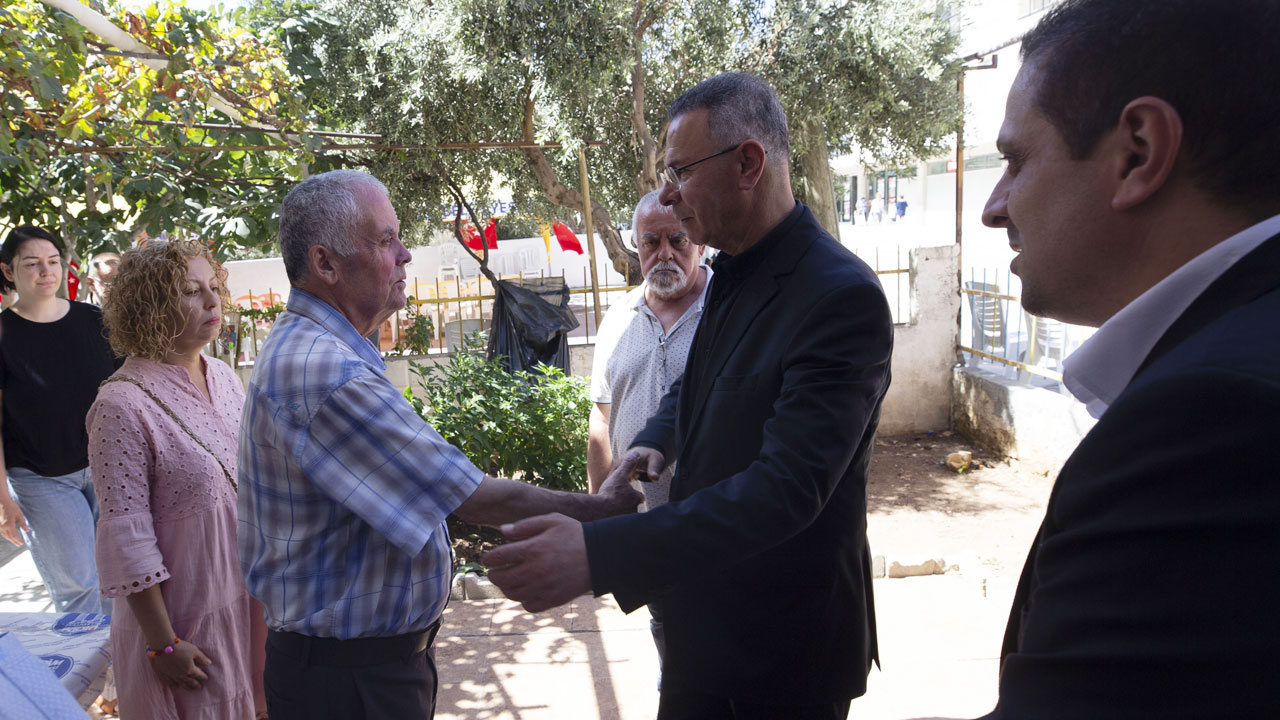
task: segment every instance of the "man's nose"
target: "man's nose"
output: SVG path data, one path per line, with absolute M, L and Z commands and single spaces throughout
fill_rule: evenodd
M 664 206 L 672 206 L 678 201 L 680 194 L 679 189 L 669 182 L 663 179 L 662 184 L 658 198 L 659 202 Z
M 1008 221 L 1007 192 L 1004 187 L 1003 177 L 993 190 L 986 203 L 981 218 L 984 225 L 994 228 L 1007 227 Z

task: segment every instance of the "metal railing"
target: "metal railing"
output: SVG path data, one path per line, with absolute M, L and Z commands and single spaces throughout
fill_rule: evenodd
M 496 294 L 488 278 L 482 275 L 466 279 L 456 276 L 447 279 L 438 277 L 433 283 L 414 282 L 410 287 L 411 302 L 419 313 L 426 312 L 432 320 L 433 328 L 432 351 L 447 352 L 455 335 L 451 334 L 451 328 L 484 327 L 491 321 Z M 569 308 L 579 320 L 579 326 L 568 334 L 572 342 L 589 342 L 598 329 L 594 312 L 588 299 L 592 292 L 588 270 L 583 268 L 583 286 L 571 287 L 565 275 L 549 276 L 543 271 L 500 277 L 520 284 L 523 280 L 559 277 L 564 281 L 570 295 Z M 383 350 L 388 351 L 396 346 L 402 332 L 408 327 L 410 311 L 399 311 L 381 328 L 392 335 L 391 340 L 379 338 Z M 600 286 L 601 304 L 606 309 L 617 298 L 636 286 Z
M 492 320 L 493 304 L 496 296 L 489 280 L 481 274 L 468 278 L 452 272 L 448 277 L 437 276 L 433 282 L 414 281 L 406 290 L 416 311 L 399 310 L 378 329 L 379 350 L 394 355 L 403 347 L 402 339 L 413 321 L 415 313 L 427 313 L 433 327 L 429 353 L 446 353 L 457 344 L 460 334 L 487 327 Z M 894 324 L 909 324 L 913 314 L 908 250 L 904 248 L 852 248 L 881 278 Z M 569 288 L 570 297 L 569 308 L 579 320 L 579 327 L 569 333 L 570 343 L 590 343 L 599 331 L 589 297 L 592 292 L 588 270 L 583 268 L 582 285 Z M 238 333 L 237 365 L 251 363 L 256 357 L 272 323 L 264 319 L 250 322 L 242 320 Z M 636 286 L 631 284 L 599 287 L 602 308 L 606 310 Z M 252 307 L 261 307 L 278 301 L 279 295 L 269 288 L 266 294 L 244 296 Z M 544 270 L 500 277 L 504 280 L 542 279 L 548 276 Z M 568 279 L 563 273 L 558 276 L 568 284 Z
M 1062 382 L 1062 362 L 1093 332 L 1092 328 L 1070 325 L 1055 320 L 1033 316 L 1022 308 L 1019 281 L 1011 272 L 984 268 L 969 268 L 960 290 L 963 301 L 961 337 L 959 350 L 966 355 L 967 364 L 990 367 L 1022 379 L 1026 376 L 1036 376 L 1058 383 Z
M 910 268 L 910 248 L 896 245 L 889 247 L 874 246 L 870 247 L 847 246 L 856 255 L 870 266 L 880 279 L 890 310 L 892 320 L 895 325 L 903 325 L 910 324 L 914 316 L 913 295 L 911 291 Z

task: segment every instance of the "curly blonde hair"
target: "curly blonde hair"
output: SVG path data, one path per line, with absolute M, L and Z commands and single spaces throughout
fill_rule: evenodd
M 227 272 L 212 256 L 208 248 L 201 243 L 179 240 L 153 241 L 125 252 L 106 294 L 102 308 L 104 324 L 108 332 L 110 345 L 117 354 L 124 356 L 136 356 L 162 362 L 181 330 L 176 324 L 189 260 L 203 257 L 214 271 L 223 305 L 229 306 L 229 294 L 226 284 Z

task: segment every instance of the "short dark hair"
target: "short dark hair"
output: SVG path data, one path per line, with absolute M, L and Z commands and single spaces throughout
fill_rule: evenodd
M 29 240 L 38 239 L 46 240 L 53 244 L 59 254 L 65 257 L 65 244 L 52 233 L 40 227 L 29 225 L 22 225 L 14 228 L 7 236 L 0 248 L 0 262 L 11 267 L 20 247 Z M 15 285 L 0 272 L 0 292 L 7 293 L 16 289 Z
M 1093 152 L 1101 136 L 1115 126 L 1124 107 L 1135 98 L 1148 95 L 1162 98 L 1176 109 L 1184 125 L 1182 151 L 1194 182 L 1221 202 L 1270 215 L 1280 204 L 1280 84 L 1280 3 L 1275 0 L 1064 0 L 1022 39 L 1022 60 L 1037 63 L 1037 106 L 1062 135 L 1072 155 L 1081 160 Z
M 789 134 L 786 116 L 774 90 L 765 80 L 753 74 L 741 72 L 732 72 L 717 75 L 702 81 L 682 94 L 668 107 L 667 116 L 669 120 L 698 109 L 707 108 L 709 129 L 713 138 L 720 143 L 725 144 L 752 139 L 759 141 L 770 155 L 780 161 L 789 162 L 790 155 Z

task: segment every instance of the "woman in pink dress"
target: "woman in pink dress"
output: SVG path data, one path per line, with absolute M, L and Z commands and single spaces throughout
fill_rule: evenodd
M 153 242 L 125 253 L 102 308 L 112 347 L 128 359 L 102 386 L 88 416 L 89 458 L 101 511 L 97 537 L 97 560 L 103 595 L 117 599 L 110 630 L 121 718 L 153 720 L 250 719 L 265 706 L 261 692 L 261 648 L 265 634 L 262 609 L 246 592 L 238 563 L 236 493 L 238 430 L 244 397 L 240 381 L 230 367 L 201 355 L 201 349 L 220 332 L 226 273 L 200 244 L 181 242 Z

